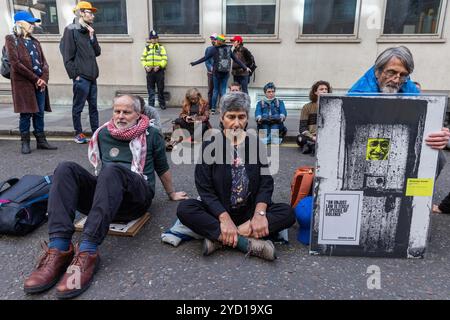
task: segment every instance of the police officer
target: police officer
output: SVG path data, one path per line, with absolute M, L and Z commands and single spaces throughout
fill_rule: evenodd
M 151 29 L 149 36 L 149 41 L 143 52 L 141 59 L 141 62 L 147 74 L 146 78 L 147 80 L 147 87 L 149 99 L 148 102 L 150 107 L 154 107 L 155 103 L 155 85 L 157 86 L 158 92 L 158 98 L 160 109 L 166 109 L 164 95 L 164 79 L 165 69 L 167 65 L 167 56 L 165 48 L 157 42 L 159 38 L 157 32 Z

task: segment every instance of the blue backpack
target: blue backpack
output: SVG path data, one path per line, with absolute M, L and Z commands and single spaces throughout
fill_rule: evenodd
M 0 183 L 0 234 L 19 235 L 24 235 L 32 231 L 47 221 L 47 204 L 50 188 L 52 176 L 26 175 L 20 179 L 14 177 Z M 5 185 L 10 186 L 1 191 Z

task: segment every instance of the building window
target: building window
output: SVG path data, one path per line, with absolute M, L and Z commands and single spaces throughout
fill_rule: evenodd
M 12 3 L 13 12 L 15 13 L 18 11 L 26 11 L 32 14 L 36 18 L 41 19 L 41 23 L 37 24 L 34 32 L 37 34 L 59 34 L 58 19 L 57 13 L 56 0 L 14 0 L 10 3 Z
M 92 5 L 98 9 L 95 14 L 94 27 L 97 34 L 128 34 L 126 4 L 126 0 L 96 0 L 92 1 Z
M 189 35 L 199 35 L 200 29 L 199 0 L 152 0 L 152 7 L 153 29 L 161 34 L 170 35 L 178 35 L 182 34 Z
M 440 13 L 442 6 L 442 0 L 387 0 L 383 33 L 389 35 L 393 34 L 402 35 L 427 34 L 438 34 Z
M 226 0 L 226 6 L 225 10 L 226 14 L 226 33 L 231 34 L 262 35 L 274 35 L 276 32 L 276 24 L 277 0 Z
M 305 35 L 354 35 L 355 33 L 358 0 L 305 0 L 304 3 L 303 23 L 302 34 Z

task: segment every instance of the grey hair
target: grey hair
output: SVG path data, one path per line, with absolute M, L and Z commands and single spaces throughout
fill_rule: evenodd
M 139 113 L 143 113 L 141 111 L 141 103 L 139 99 L 136 96 L 128 94 L 124 94 L 122 95 L 118 95 L 114 97 L 113 102 L 113 108 L 118 99 L 124 97 L 129 97 L 132 101 L 132 106 L 135 112 Z
M 22 26 L 18 23 L 20 21 L 16 22 L 14 26 L 13 27 L 13 33 L 17 36 L 22 36 L 23 34 Z
M 244 111 L 248 114 L 250 109 L 251 100 L 248 94 L 243 92 L 231 92 L 224 95 L 220 100 L 219 106 L 221 111 L 222 115 L 230 111 Z
M 393 47 L 387 49 L 380 54 L 377 58 L 374 65 L 377 72 L 382 72 L 391 59 L 395 57 L 399 59 L 407 70 L 410 75 L 414 70 L 414 62 L 413 57 L 411 51 L 407 47 L 403 46 Z

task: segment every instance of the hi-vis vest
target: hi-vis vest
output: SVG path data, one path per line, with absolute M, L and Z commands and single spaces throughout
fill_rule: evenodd
M 141 57 L 141 64 L 145 67 L 156 67 L 158 66 L 163 69 L 167 66 L 167 56 L 165 48 L 162 45 L 158 44 L 150 44 L 145 47 L 145 48 Z

